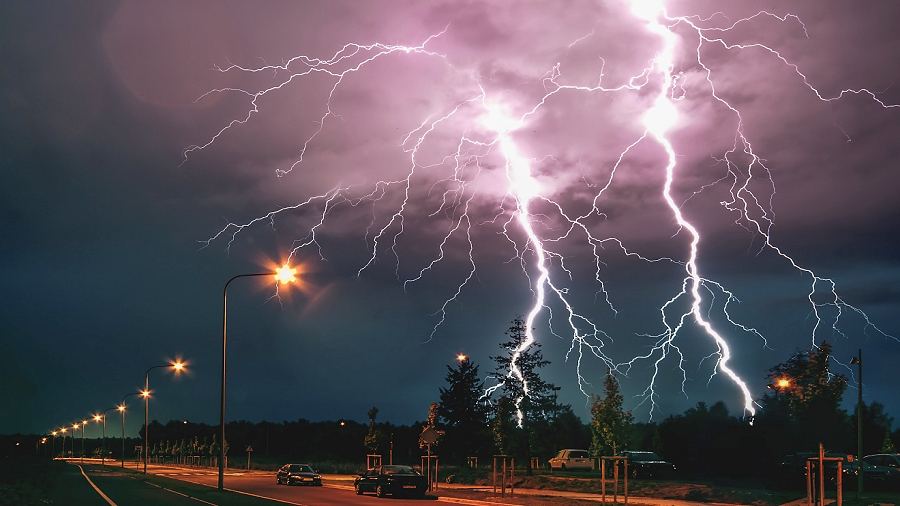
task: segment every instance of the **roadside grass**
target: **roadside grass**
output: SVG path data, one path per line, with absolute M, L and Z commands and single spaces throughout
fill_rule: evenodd
M 629 496 L 681 500 L 705 503 L 721 503 L 760 506 L 777 506 L 806 498 L 806 489 L 801 487 L 782 487 L 752 479 L 673 479 L 667 480 L 645 479 L 629 479 Z M 517 470 L 513 481 L 517 487 L 547 491 L 549 496 L 554 491 L 559 491 L 600 494 L 602 489 L 599 472 L 567 472 L 535 470 L 533 476 L 525 476 L 524 470 Z M 843 503 L 848 506 L 867 506 L 873 504 L 900 504 L 900 491 L 868 490 L 858 499 L 855 492 L 845 486 L 843 493 Z M 449 477 L 451 482 L 480 485 L 492 487 L 492 474 L 489 468 L 473 469 L 449 466 L 441 470 L 442 481 Z M 583 501 L 568 500 L 564 503 L 554 502 L 548 497 L 546 504 L 587 504 Z M 834 499 L 836 495 L 832 485 L 826 492 L 826 498 Z M 608 481 L 606 485 L 606 494 L 612 495 L 613 484 Z M 624 483 L 620 479 L 617 493 L 622 494 L 624 490 Z M 529 501 L 535 505 L 545 504 L 537 497 Z M 457 495 L 449 491 L 442 491 L 441 495 Z M 466 494 L 464 498 L 475 498 L 470 494 Z M 525 495 L 517 495 L 517 499 L 523 499 Z
M 61 473 L 66 464 L 62 462 L 33 458 L 18 458 L 13 460 L 5 459 L 0 462 L 0 505 L 4 506 L 11 505 L 22 506 L 43 505 L 47 493 L 54 481 L 55 477 Z

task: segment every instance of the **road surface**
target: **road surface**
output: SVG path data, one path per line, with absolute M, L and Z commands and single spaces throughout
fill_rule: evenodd
M 225 475 L 225 488 L 238 494 L 223 494 L 216 489 L 218 475 L 215 469 L 176 468 L 152 465 L 147 468 L 151 475 L 165 477 L 204 486 L 186 488 L 167 484 L 160 480 L 114 466 L 86 465 L 71 463 L 63 474 L 58 477 L 51 493 L 52 504 L 62 504 L 76 506 L 139 506 L 164 504 L 168 506 L 198 506 L 202 504 L 217 506 L 229 506 L 236 504 L 257 506 L 283 504 L 302 506 L 345 506 L 385 505 L 384 500 L 369 494 L 358 496 L 352 488 L 352 482 L 348 481 L 344 486 L 325 485 L 320 487 L 306 486 L 289 486 L 276 484 L 274 473 L 250 473 L 230 471 Z M 437 496 L 426 496 L 425 500 L 401 498 L 390 500 L 391 506 L 436 502 Z

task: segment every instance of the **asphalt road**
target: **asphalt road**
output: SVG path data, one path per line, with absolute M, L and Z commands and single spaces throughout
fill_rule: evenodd
M 376 505 L 385 506 L 384 500 L 376 497 L 372 494 L 356 495 L 355 491 L 346 487 L 320 486 L 289 486 L 276 484 L 274 472 L 267 474 L 254 473 L 250 474 L 232 472 L 225 475 L 225 488 L 254 496 L 270 498 L 296 505 L 308 506 L 341 505 L 353 506 Z M 217 471 L 162 468 L 147 469 L 158 475 L 213 487 L 217 485 Z M 398 498 L 390 501 L 391 505 L 417 504 L 421 506 L 424 502 L 437 500 L 436 496 L 428 496 L 424 499 L 414 499 Z M 347 481 L 347 485 L 351 486 L 352 482 Z
M 114 466 L 87 465 L 81 466 L 72 462 L 57 479 L 50 496 L 51 504 L 71 506 L 139 506 L 164 504 L 168 506 L 198 506 L 202 504 L 221 506 L 237 504 L 246 505 L 288 504 L 300 506 L 343 505 L 349 506 L 384 505 L 384 500 L 369 494 L 358 496 L 352 488 L 352 481 L 341 487 L 327 485 L 319 487 L 277 485 L 273 474 L 229 472 L 225 477 L 225 488 L 241 495 L 229 494 L 227 499 L 215 488 L 217 484 L 217 471 L 213 470 L 148 466 L 148 473 L 200 485 L 190 490 L 166 484 L 163 480 L 148 480 L 131 470 L 124 471 Z M 424 500 L 399 498 L 390 501 L 391 505 L 420 504 L 437 501 L 435 496 L 427 496 Z

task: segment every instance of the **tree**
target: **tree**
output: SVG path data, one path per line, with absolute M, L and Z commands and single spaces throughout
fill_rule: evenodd
M 560 388 L 540 378 L 537 370 L 551 362 L 544 360 L 540 348 L 540 343 L 532 342 L 527 348 L 528 334 L 524 319 L 518 314 L 505 334 L 509 337 L 509 341 L 502 343 L 500 347 L 507 351 L 506 355 L 491 357 L 496 365 L 495 372 L 490 375 L 498 384 L 492 390 L 501 390 L 504 397 L 508 399 L 518 427 L 524 432 L 518 445 L 524 450 L 527 467 L 525 473 L 530 475 L 532 471 L 531 464 L 532 446 L 537 435 L 538 422 L 549 422 L 557 411 L 556 393 Z M 499 402 L 496 420 L 500 427 L 504 426 L 507 413 L 501 411 Z
M 446 432 L 438 428 L 437 423 L 437 417 L 438 403 L 432 402 L 429 407 L 429 413 L 425 424 L 422 428 L 422 433 L 419 439 L 419 448 L 425 448 L 430 445 L 431 445 L 436 447 Z M 435 432 L 436 437 L 433 443 L 428 443 L 423 437 L 428 430 Z
M 790 439 L 799 446 L 789 450 L 811 450 L 821 443 L 831 450 L 839 441 L 838 437 L 847 421 L 846 412 L 839 407 L 842 397 L 847 385 L 845 376 L 832 373 L 828 366 L 832 347 L 825 341 L 819 347 L 808 352 L 799 352 L 785 362 L 770 369 L 767 377 L 770 382 L 771 394 L 765 396 L 762 403 L 764 411 L 783 412 L 790 422 L 792 431 L 797 435 Z
M 619 389 L 619 382 L 608 368 L 604 385 L 604 398 L 597 397 L 592 395 L 591 416 L 591 424 L 592 439 L 590 449 L 591 455 L 596 458 L 605 455 L 616 455 L 626 448 L 631 436 L 634 419 L 631 410 L 625 411 L 623 399 Z
M 440 389 L 440 402 L 437 408 L 437 414 L 442 422 L 446 426 L 445 449 L 455 453 L 447 457 L 455 457 L 461 465 L 465 458 L 481 452 L 488 443 L 488 435 L 486 429 L 488 418 L 488 408 L 484 400 L 484 382 L 480 377 L 477 366 L 467 357 L 460 359 L 456 368 L 447 365 L 448 372 L 446 379 L 449 387 Z
M 376 453 L 383 439 L 383 434 L 380 429 L 377 428 L 375 420 L 379 410 L 375 407 L 367 412 L 369 419 L 369 428 L 364 440 L 364 445 L 367 450 L 372 453 Z
M 880 453 L 896 453 L 896 449 L 893 442 L 891 438 L 891 434 L 890 427 L 885 429 L 885 434 Z

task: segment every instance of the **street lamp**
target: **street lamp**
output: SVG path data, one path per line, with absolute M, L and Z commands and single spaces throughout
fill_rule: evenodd
M 140 395 L 142 392 L 133 392 L 135 393 L 126 394 L 123 398 L 121 404 L 117 408 L 121 414 L 121 438 L 122 442 L 121 467 L 124 468 L 125 452 L 125 437 L 124 433 L 125 425 L 125 412 L 126 408 L 125 403 L 125 399 L 130 396 L 135 395 Z
M 80 426 L 82 434 L 82 445 L 81 462 L 83 465 L 84 451 L 84 426 L 88 422 L 85 420 Z M 75 445 L 74 436 L 74 431 L 79 428 L 79 423 L 74 423 L 72 429 L 73 427 L 73 458 L 74 456 L 74 449 Z
M 51 444 L 51 460 L 55 460 L 55 437 L 57 436 L 58 432 L 59 431 L 51 431 L 51 435 L 53 436 Z
M 105 434 L 106 424 L 106 413 L 111 410 L 116 409 L 116 407 L 111 407 L 103 410 L 102 415 L 94 415 L 94 420 L 98 422 L 102 419 L 103 427 L 103 432 L 101 450 L 101 465 L 105 465 L 105 455 L 106 453 L 105 448 L 106 438 Z
M 857 466 L 857 476 L 858 480 L 857 489 L 857 499 L 863 491 L 864 474 L 862 458 L 863 456 L 863 401 L 862 358 L 862 350 L 858 349 L 858 357 L 852 357 L 849 363 L 858 365 L 858 397 L 857 412 L 858 416 L 857 423 L 857 441 L 858 445 Z
M 242 277 L 273 276 L 277 283 L 282 284 L 295 281 L 296 269 L 286 264 L 282 267 L 278 268 L 273 272 L 246 274 L 237 275 L 228 280 L 225 285 L 223 292 L 223 323 L 222 356 L 221 398 L 220 409 L 220 443 L 218 463 L 218 489 L 224 489 L 224 475 L 225 453 L 225 416 L 226 394 L 226 354 L 227 332 L 227 290 L 230 283 L 235 280 Z
M 149 384 L 149 372 L 158 368 L 173 368 L 176 373 L 181 371 L 184 366 L 184 365 L 181 361 L 169 364 L 154 366 L 148 369 L 145 375 L 145 389 L 140 393 L 144 397 L 145 411 L 145 424 L 144 428 L 145 436 L 143 467 L 143 473 L 147 474 L 148 453 L 149 455 L 148 446 L 149 416 L 149 399 L 150 395 Z
M 60 429 L 60 431 L 63 435 L 62 454 L 62 459 L 65 460 L 66 454 L 65 442 L 66 434 L 67 429 L 64 427 Z

